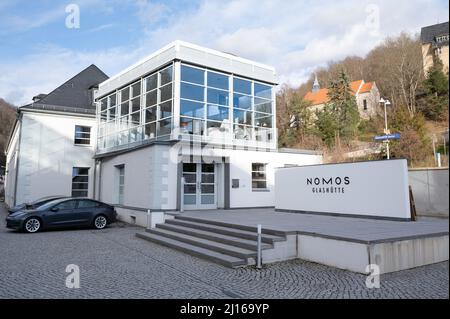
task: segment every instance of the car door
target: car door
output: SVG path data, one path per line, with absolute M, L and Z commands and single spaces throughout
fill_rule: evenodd
M 76 215 L 74 213 L 77 204 L 77 200 L 68 200 L 55 205 L 45 214 L 45 219 L 49 227 L 61 227 L 74 225 L 76 219 Z
M 95 201 L 87 199 L 79 199 L 75 210 L 74 209 L 75 217 L 76 221 L 75 222 L 76 224 L 81 226 L 88 225 L 90 224 L 94 215 L 95 211 L 98 207 L 98 203 Z

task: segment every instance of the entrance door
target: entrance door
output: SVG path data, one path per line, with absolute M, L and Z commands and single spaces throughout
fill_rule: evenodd
M 185 178 L 184 195 L 184 208 L 188 210 L 203 209 L 213 209 L 217 208 L 216 183 L 216 168 L 214 164 L 200 163 L 183 163 L 183 177 Z

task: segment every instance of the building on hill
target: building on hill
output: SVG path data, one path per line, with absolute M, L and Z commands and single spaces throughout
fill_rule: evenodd
M 368 119 L 377 114 L 380 109 L 380 93 L 375 82 L 366 82 L 363 80 L 359 80 L 350 83 L 350 87 L 353 95 L 355 96 L 360 116 L 365 119 Z M 320 85 L 316 76 L 312 90 L 305 95 L 304 99 L 311 103 L 310 107 L 312 111 L 321 110 L 329 100 L 327 88 L 320 89 Z
M 422 51 L 424 72 L 425 76 L 428 72 L 428 71 L 434 64 L 434 58 L 438 57 L 442 61 L 443 65 L 443 72 L 448 74 L 449 68 L 449 22 L 445 22 L 437 24 L 428 26 L 421 29 L 421 37 Z

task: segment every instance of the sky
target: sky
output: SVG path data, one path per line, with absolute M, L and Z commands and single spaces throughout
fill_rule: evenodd
M 18 106 L 29 103 L 34 95 L 49 92 L 91 64 L 95 64 L 110 77 L 174 40 L 183 40 L 199 45 L 233 54 L 276 67 L 280 82 L 296 86 L 306 81 L 315 69 L 350 55 L 363 56 L 389 36 L 395 36 L 403 31 L 417 35 L 423 26 L 448 21 L 449 3 L 443 0 L 344 0 L 337 1 L 301 0 L 168 0 L 164 1 L 140 0 L 0 0 L 0 97 Z

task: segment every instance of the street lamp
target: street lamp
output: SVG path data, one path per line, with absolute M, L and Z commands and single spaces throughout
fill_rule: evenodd
M 385 126 L 385 134 L 389 134 L 390 133 L 388 129 L 387 120 L 387 111 L 386 107 L 391 105 L 391 103 L 387 98 L 386 100 L 382 98 L 380 99 L 380 103 L 383 103 L 384 107 Z M 390 159 L 390 153 L 389 144 L 389 140 L 386 140 L 387 160 L 388 159 Z

